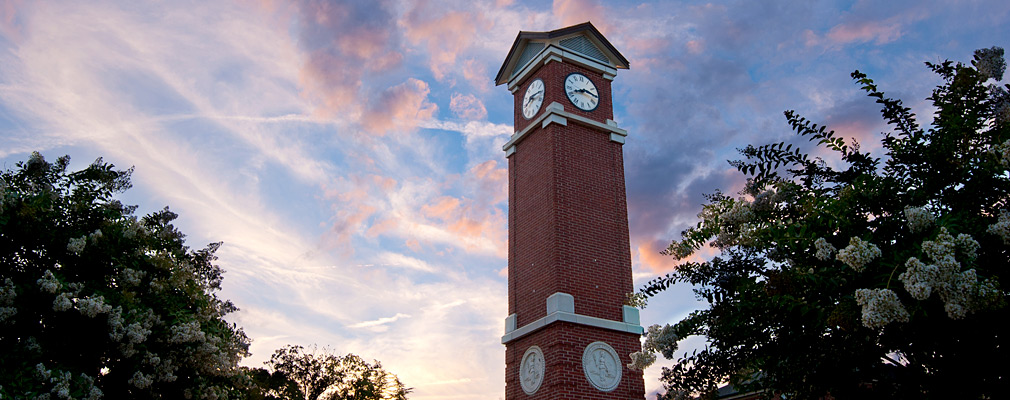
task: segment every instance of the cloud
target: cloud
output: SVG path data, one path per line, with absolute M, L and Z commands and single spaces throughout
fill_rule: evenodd
M 393 131 L 400 131 L 413 129 L 421 123 L 434 117 L 438 109 L 436 105 L 428 101 L 427 97 L 430 92 L 428 84 L 423 81 L 410 77 L 406 82 L 387 89 L 371 104 L 362 117 L 361 124 L 368 130 L 379 135 L 383 135 Z
M 855 42 L 862 43 L 872 41 L 879 45 L 892 42 L 900 38 L 903 34 L 901 25 L 894 21 L 859 21 L 850 23 L 836 25 L 826 34 L 826 38 L 834 44 L 847 44 Z
M 401 64 L 403 58 L 396 35 L 388 28 L 395 25 L 395 20 L 385 1 L 349 2 L 300 1 L 295 3 L 299 40 L 304 56 L 304 65 L 300 74 L 300 86 L 305 97 L 316 102 L 316 112 L 326 116 L 359 115 L 362 111 L 359 106 L 366 104 L 373 90 L 372 74 L 381 73 Z M 264 11 L 270 12 L 273 7 L 267 6 Z
M 490 22 L 484 18 L 483 13 L 473 10 L 447 10 L 444 2 L 422 1 L 414 2 L 412 7 L 400 22 L 405 29 L 406 38 L 413 44 L 425 44 L 429 61 L 429 67 L 435 78 L 439 81 L 443 80 L 456 63 L 458 56 L 470 47 L 479 27 L 487 28 Z
M 585 22 L 592 22 L 595 27 L 605 34 L 614 35 L 612 23 L 607 22 L 612 20 L 608 11 L 604 6 L 597 1 L 593 0 L 554 0 L 552 6 L 552 10 L 554 17 L 561 23 L 557 26 L 562 27 L 569 26 Z
M 487 117 L 487 111 L 483 103 L 476 97 L 471 94 L 464 95 L 459 93 L 454 93 L 451 98 L 450 103 L 450 110 L 458 117 L 465 120 L 481 120 Z
M 385 317 L 374 320 L 360 322 L 355 324 L 348 325 L 349 328 L 357 329 L 360 328 L 369 328 L 374 332 L 383 332 L 388 330 L 387 325 L 397 321 L 402 318 L 410 318 L 409 314 L 398 313 L 391 317 Z

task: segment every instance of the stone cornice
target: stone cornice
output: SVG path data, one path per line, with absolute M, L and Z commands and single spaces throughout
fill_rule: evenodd
M 565 111 L 563 105 L 557 102 L 553 102 L 547 106 L 541 115 L 533 120 L 522 130 L 512 135 L 509 141 L 503 145 L 503 149 L 506 153 L 506 158 L 516 152 L 516 145 L 530 132 L 538 127 L 545 128 L 553 122 L 562 126 L 567 126 L 569 121 L 599 131 L 610 134 L 610 140 L 624 145 L 628 131 L 617 127 L 617 123 L 611 120 L 603 123 L 575 114 Z

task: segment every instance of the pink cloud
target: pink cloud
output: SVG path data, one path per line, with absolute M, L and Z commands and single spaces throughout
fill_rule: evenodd
M 859 21 L 852 23 L 839 24 L 832 28 L 826 35 L 827 39 L 834 44 L 846 44 L 856 42 L 862 43 L 873 41 L 877 44 L 883 44 L 895 41 L 902 36 L 902 28 L 900 23 L 892 20 L 886 21 Z
M 487 117 L 487 112 L 483 103 L 477 98 L 471 94 L 464 95 L 459 93 L 455 93 L 451 96 L 450 105 L 450 110 L 458 117 L 467 120 L 482 120 Z
M 482 14 L 476 11 L 445 10 L 443 4 L 436 2 L 422 1 L 417 3 L 406 15 L 400 23 L 405 27 L 408 40 L 414 44 L 425 43 L 430 56 L 429 67 L 436 79 L 441 81 L 445 78 L 447 71 L 455 66 L 458 55 L 469 48 L 476 34 L 478 25 L 483 29 L 491 28 L 492 23 L 484 18 Z
M 16 42 L 20 40 L 22 27 L 20 19 L 20 14 L 23 9 L 24 0 L 3 0 L 0 3 L 0 33 L 12 41 Z
M 395 130 L 412 129 L 420 122 L 432 119 L 437 112 L 437 106 L 426 99 L 430 91 L 426 82 L 410 77 L 406 82 L 385 90 L 374 103 L 370 105 L 363 115 L 361 120 L 362 126 L 371 132 L 382 135 Z
M 672 271 L 677 263 L 672 257 L 660 254 L 660 252 L 666 249 L 670 241 L 656 240 L 647 240 L 642 243 L 636 248 L 639 264 L 643 268 L 657 275 L 664 274 Z
M 487 70 L 486 64 L 476 59 L 471 58 L 466 60 L 462 64 L 462 71 L 464 79 L 470 84 L 470 86 L 483 93 L 488 92 L 491 88 L 491 76 Z
M 604 34 L 613 31 L 613 25 L 609 24 L 608 12 L 602 4 L 594 0 L 554 0 L 552 7 L 552 11 L 555 18 L 560 22 L 560 26 L 568 26 L 590 21 L 599 30 Z

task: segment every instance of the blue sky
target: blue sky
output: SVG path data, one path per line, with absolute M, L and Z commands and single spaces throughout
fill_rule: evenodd
M 883 127 L 878 109 L 848 77 L 855 68 L 869 74 L 887 94 L 901 98 L 922 117 L 932 112 L 924 99 L 938 82 L 922 63 L 947 59 L 969 61 L 974 48 L 1009 45 L 1010 3 L 1003 1 L 824 1 L 650 2 L 574 0 L 536 1 L 187 1 L 153 2 L 0 0 L 0 161 L 8 169 L 37 149 L 50 160 L 69 153 L 78 169 L 99 157 L 122 167 L 135 166 L 134 187 L 122 199 L 145 213 L 168 206 L 181 215 L 177 223 L 192 247 L 223 240 L 219 263 L 226 271 L 223 294 L 242 309 L 230 317 L 254 339 L 249 365 L 258 366 L 283 344 L 317 344 L 379 360 L 415 389 L 414 399 L 484 399 L 504 396 L 504 348 L 499 342 L 507 309 L 507 171 L 502 145 L 512 130 L 512 97 L 504 87 L 493 87 L 493 78 L 519 30 L 546 31 L 590 20 L 632 64 L 614 80 L 615 119 L 629 134 L 625 151 L 632 253 L 636 286 L 675 267 L 657 253 L 695 221 L 705 193 L 738 191 L 744 179 L 727 165 L 738 147 L 793 139 L 781 112 L 792 109 L 872 148 Z M 643 313 L 643 324 L 674 322 L 697 306 L 689 288 L 679 287 L 653 301 Z M 647 389 L 658 388 L 659 365 L 646 372 Z

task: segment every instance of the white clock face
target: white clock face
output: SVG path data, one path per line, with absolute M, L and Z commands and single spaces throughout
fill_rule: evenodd
M 544 100 L 545 88 L 543 81 L 538 78 L 533 81 L 528 87 L 524 95 L 522 108 L 523 116 L 527 119 L 532 118 L 539 110 Z
M 579 73 L 572 73 L 567 76 L 565 80 L 565 91 L 568 98 L 577 108 L 586 111 L 591 111 L 595 109 L 599 102 L 599 95 L 595 84 L 587 77 Z

